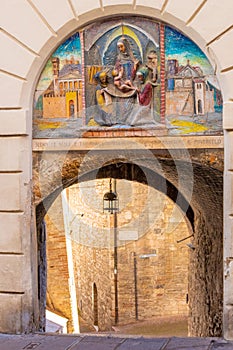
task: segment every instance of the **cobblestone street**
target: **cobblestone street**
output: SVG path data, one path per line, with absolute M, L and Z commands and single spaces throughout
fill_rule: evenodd
M 233 349 L 233 341 L 230 342 L 220 338 L 178 338 L 174 337 L 170 338 L 154 338 L 134 337 L 112 336 L 81 335 L 83 336 L 68 335 L 34 334 L 26 335 L 8 335 L 0 334 L 0 350 L 27 350 L 31 349 L 42 350 L 113 350 L 117 349 L 122 350 L 188 350 L 192 349 L 199 350 L 206 350 L 223 349 L 227 350 Z

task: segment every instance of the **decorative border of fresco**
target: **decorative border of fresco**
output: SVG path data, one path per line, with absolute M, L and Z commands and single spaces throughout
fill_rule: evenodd
M 74 34 L 58 47 L 46 64 L 39 79 L 35 93 L 33 113 L 33 138 L 69 138 L 99 136 L 111 136 L 112 131 L 120 136 L 185 135 L 222 134 L 222 95 L 214 71 L 205 55 L 196 44 L 183 34 L 172 27 L 156 21 L 139 17 L 122 17 L 92 24 Z

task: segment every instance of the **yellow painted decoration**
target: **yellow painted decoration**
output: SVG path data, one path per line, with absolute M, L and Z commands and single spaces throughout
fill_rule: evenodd
M 92 118 L 91 118 L 88 123 L 88 126 L 99 126 L 99 124 L 95 122 L 96 121 Z
M 74 113 L 76 112 L 77 108 L 77 95 L 76 91 L 69 91 L 67 92 L 66 93 L 66 116 L 69 117 L 70 117 L 70 109 L 69 104 L 71 100 L 74 104 Z
M 143 56 L 143 50 L 140 41 L 135 33 L 135 32 L 128 27 L 124 25 L 120 26 L 122 27 L 119 27 L 110 34 L 112 35 L 109 35 L 108 39 L 105 45 L 104 52 L 106 51 L 112 41 L 117 37 L 126 35 L 132 38 L 136 43 L 139 49 L 142 58 Z
M 52 129 L 61 128 L 65 128 L 67 125 L 67 123 L 61 122 L 51 122 L 45 121 L 41 121 L 37 123 L 38 125 L 38 129 L 41 130 Z
M 174 119 L 170 122 L 172 124 L 170 125 L 176 126 L 179 128 L 182 134 L 192 133 L 196 133 L 203 132 L 209 129 L 207 127 L 203 125 L 192 122 L 182 120 L 178 120 Z

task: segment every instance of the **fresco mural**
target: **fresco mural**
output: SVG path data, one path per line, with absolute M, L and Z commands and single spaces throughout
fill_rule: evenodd
M 93 24 L 74 34 L 59 46 L 48 61 L 40 77 L 35 93 L 34 105 L 33 134 L 34 138 L 44 138 L 81 137 L 86 135 L 87 131 L 94 131 L 109 130 L 150 130 L 150 135 L 203 134 L 218 134 L 222 132 L 222 98 L 216 77 L 212 68 L 207 58 L 194 42 L 175 29 L 162 23 L 138 17 L 126 17 Z

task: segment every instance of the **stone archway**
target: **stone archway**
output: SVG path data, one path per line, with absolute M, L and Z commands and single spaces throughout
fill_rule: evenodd
M 223 295 L 222 286 L 222 176 L 220 161 L 214 168 L 208 164 L 207 156 L 202 164 L 196 161 L 189 163 L 181 158 L 175 160 L 168 154 L 154 158 L 155 167 L 140 166 L 131 162 L 119 160 L 112 151 L 107 156 L 109 160 L 107 165 L 97 168 L 95 164 L 97 154 L 89 154 L 83 172 L 79 169 L 85 154 L 74 155 L 68 154 L 58 178 L 54 167 L 54 177 L 51 181 L 51 176 L 47 174 L 46 179 L 42 179 L 41 185 L 46 182 L 47 186 L 43 200 L 39 199 L 42 193 L 36 192 L 39 188 L 35 187 L 35 193 L 38 197 L 37 202 L 37 218 L 39 223 L 54 200 L 63 189 L 75 183 L 99 178 L 110 177 L 146 183 L 164 193 L 174 201 L 185 213 L 190 226 L 194 234 L 193 244 L 195 248 L 192 255 L 189 279 L 189 299 L 190 307 L 189 330 L 191 336 L 222 336 L 222 299 Z M 50 167 L 49 162 L 53 163 L 57 156 L 53 154 L 50 160 L 43 169 L 44 175 Z M 188 187 L 193 186 L 192 196 L 189 201 L 186 200 Z M 177 171 L 177 166 L 182 169 L 182 182 Z M 42 170 L 39 166 L 41 159 L 37 157 L 37 166 Z M 190 172 L 191 168 L 193 173 L 193 181 Z M 143 152 L 139 152 L 142 160 Z
M 4 316 L 0 325 L 2 333 L 29 332 L 38 328 L 37 286 L 36 281 L 37 276 L 35 256 L 35 230 L 33 218 L 31 179 L 32 158 L 31 151 L 31 111 L 35 82 L 50 53 L 67 35 L 96 18 L 101 18 L 121 13 L 146 15 L 156 17 L 175 26 L 191 37 L 201 48 L 210 53 L 209 57 L 215 67 L 221 82 L 222 90 L 224 94 L 224 125 L 226 142 L 225 147 L 227 157 L 225 171 L 226 178 L 225 185 L 225 228 L 224 249 L 225 265 L 227 273 L 225 282 L 225 329 L 224 336 L 229 338 L 233 336 L 231 323 L 232 305 L 232 275 L 231 271 L 232 259 L 232 203 L 230 194 L 232 187 L 232 160 L 230 156 L 232 152 L 232 62 L 232 55 L 226 54 L 231 46 L 231 26 L 232 22 L 231 13 L 232 4 L 231 0 L 218 4 L 213 8 L 211 1 L 206 0 L 200 4 L 189 3 L 178 8 L 168 1 L 152 2 L 146 7 L 142 3 L 122 4 L 117 2 L 113 5 L 108 2 L 104 5 L 100 3 L 73 2 L 74 6 L 70 8 L 72 2 L 60 1 L 56 5 L 56 20 L 52 14 L 49 3 L 37 3 L 37 5 L 19 3 L 11 10 L 12 16 L 4 16 L 3 31 L 4 38 L 3 49 L 6 57 L 2 73 L 2 102 L 1 115 L 2 119 L 1 142 L 3 148 L 9 156 L 2 159 L 1 166 L 1 189 L 7 192 L 1 206 L 2 250 L 1 260 L 3 264 L 7 260 L 12 268 L 12 273 L 9 278 L 2 270 L 1 280 L 5 282 L 2 286 L 1 306 L 3 304 Z M 18 49 L 19 59 L 15 61 L 13 53 Z M 7 2 L 3 12 L 9 13 Z M 27 16 L 27 23 L 21 20 Z M 211 59 L 212 53 L 215 58 Z M 20 151 L 22 146 L 24 152 Z

